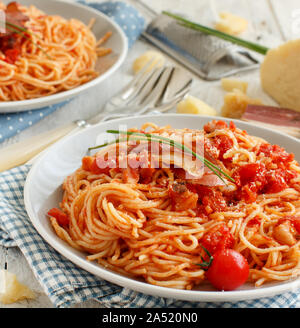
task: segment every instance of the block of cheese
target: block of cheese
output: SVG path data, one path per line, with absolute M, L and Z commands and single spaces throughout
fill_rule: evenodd
M 229 92 L 225 94 L 223 107 L 221 108 L 221 112 L 222 116 L 230 118 L 240 118 L 244 113 L 246 109 L 248 104 L 255 105 L 263 105 L 263 103 L 258 99 L 254 99 L 246 95 L 245 93 L 238 89 L 235 89 L 231 92 Z
M 25 299 L 31 299 L 35 297 L 35 296 L 34 292 L 24 285 L 19 282 L 15 274 L 11 273 L 6 270 L 1 270 L 0 273 L 0 301 L 4 304 L 10 304 Z
M 292 40 L 285 43 L 276 48 L 269 50 L 266 55 L 261 65 L 260 74 L 261 83 L 263 90 L 277 102 L 281 107 L 288 108 L 298 111 L 300 111 L 300 39 Z
M 247 29 L 248 25 L 248 21 L 245 19 L 236 15 L 232 14 L 228 12 L 222 12 L 220 13 L 219 14 L 220 19 L 215 25 L 215 29 L 216 29 L 222 32 L 233 35 L 238 35 L 245 31 Z
M 242 81 L 238 79 L 226 78 L 222 78 L 221 81 L 222 88 L 226 91 L 228 91 L 229 92 L 235 90 L 233 89 L 237 89 L 245 93 L 247 93 L 248 83 L 244 81 Z
M 215 116 L 217 115 L 217 111 L 213 108 L 198 98 L 190 95 L 186 97 L 181 101 L 177 104 L 176 111 L 177 113 L 186 114 L 195 114 L 202 115 Z
M 150 71 L 154 66 L 158 67 L 162 67 L 165 63 L 165 58 L 162 53 L 153 50 L 149 50 L 137 58 L 135 60 L 132 67 L 135 74 L 139 72 L 145 65 L 151 62 L 153 62 L 152 63 L 146 71 Z

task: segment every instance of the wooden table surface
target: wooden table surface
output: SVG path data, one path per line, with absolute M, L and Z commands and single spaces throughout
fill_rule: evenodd
M 300 34 L 300 0 L 216 0 L 212 2 L 208 0 L 142 0 L 158 13 L 163 10 L 172 10 L 187 15 L 192 19 L 208 26 L 212 26 L 217 13 L 221 11 L 228 11 L 246 18 L 250 23 L 247 31 L 243 34 L 243 38 L 259 42 L 268 47 L 273 47 L 287 40 L 299 38 Z M 17 141 L 40 133 L 84 116 L 95 114 L 102 104 L 132 78 L 131 66 L 134 59 L 152 47 L 141 38 L 132 47 L 124 64 L 118 72 L 98 89 L 87 92 L 77 98 L 76 105 L 72 102 L 23 132 L 0 145 L 0 148 Z M 9 305 L 0 304 L 0 308 L 23 308 L 54 307 L 34 276 L 24 257 L 18 248 L 5 248 L 0 246 L 0 268 L 5 268 L 9 271 L 15 273 L 20 281 L 35 291 L 37 297 L 33 300 L 26 300 Z M 191 94 L 200 98 L 219 110 L 223 102 L 223 93 L 219 81 L 211 82 L 204 81 L 195 76 Z M 266 103 L 273 103 L 260 89 L 258 69 L 250 72 L 238 75 L 243 79 L 249 82 L 249 96 L 259 97 Z M 96 301 L 88 301 L 73 307 L 101 307 Z M 126 1 L 133 4 L 149 19 L 148 13 L 133 0 Z

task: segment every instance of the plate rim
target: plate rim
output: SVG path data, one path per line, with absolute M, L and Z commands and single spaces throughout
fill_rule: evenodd
M 243 289 L 230 291 L 212 291 L 190 290 L 184 290 L 166 287 L 152 285 L 146 282 L 136 280 L 106 269 L 97 263 L 88 261 L 76 255 L 67 244 L 59 244 L 51 238 L 39 223 L 38 219 L 35 215 L 31 206 L 29 196 L 28 190 L 31 178 L 40 163 L 50 150 L 54 148 L 58 144 L 66 142 L 75 136 L 86 132 L 84 129 L 59 141 L 53 145 L 34 162 L 27 175 L 24 187 L 24 202 L 26 211 L 29 218 L 34 227 L 46 243 L 47 243 L 58 252 L 80 268 L 89 272 L 100 278 L 124 288 L 129 288 L 135 291 L 158 297 L 171 298 L 178 300 L 189 301 L 214 302 L 234 302 L 271 297 L 287 292 L 292 292 L 300 287 L 300 277 L 292 280 L 285 281 L 274 286 L 263 286 L 247 290 Z M 278 131 L 271 130 L 273 129 L 256 126 L 250 122 L 246 122 L 235 119 L 230 119 L 218 116 L 211 116 L 201 115 L 199 118 L 211 120 L 218 119 L 228 122 L 241 123 L 244 125 L 254 127 L 260 130 L 267 130 L 292 140 L 300 144 L 300 140 L 294 137 L 290 136 Z M 136 118 L 159 117 L 156 115 L 146 114 L 148 115 L 142 115 L 123 118 L 115 119 L 116 123 L 131 120 L 129 119 Z M 177 117 L 195 117 L 195 115 L 170 113 L 162 116 Z M 113 121 L 106 121 L 93 125 L 92 128 L 104 127 L 106 123 Z M 102 275 L 98 275 L 100 270 Z
M 115 63 L 107 70 L 102 74 L 95 78 L 87 82 L 72 89 L 60 92 L 47 96 L 31 99 L 12 101 L 0 101 L 0 114 L 21 112 L 22 111 L 36 110 L 63 102 L 71 99 L 80 94 L 87 89 L 94 87 L 100 83 L 119 69 L 124 62 L 128 52 L 128 40 L 124 32 L 119 25 L 115 22 L 111 18 L 100 11 L 93 8 L 87 5 L 81 3 L 75 2 L 71 2 L 64 0 L 45 0 L 48 2 L 52 2 L 61 3 L 67 6 L 74 7 L 79 7 L 83 10 L 92 12 L 101 17 L 115 28 L 121 38 L 122 42 L 122 51 L 119 56 Z

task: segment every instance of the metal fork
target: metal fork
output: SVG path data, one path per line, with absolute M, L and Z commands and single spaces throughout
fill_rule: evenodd
M 188 93 L 192 82 L 192 77 L 179 67 L 154 67 L 154 63 L 148 63 L 134 78 L 118 95 L 111 98 L 97 115 L 91 118 L 78 120 L 69 124 L 27 139 L 1 149 L 0 168 L 0 172 L 25 163 L 25 162 L 32 163 L 39 154 L 48 147 L 66 135 L 73 134 L 81 129 L 101 122 L 119 117 L 131 115 L 134 116 L 143 114 L 149 111 L 162 113 L 169 110 Z
M 119 117 L 131 115 L 134 116 L 141 115 L 147 112 L 152 111 L 163 113 L 171 109 L 189 92 L 192 82 L 192 77 L 181 68 L 172 66 L 162 67 L 155 67 L 148 74 L 147 71 L 151 63 L 149 63 L 120 93 L 110 99 L 105 105 L 102 111 L 94 117 L 87 120 L 79 120 L 75 123 L 82 127 L 87 127 L 94 124 Z

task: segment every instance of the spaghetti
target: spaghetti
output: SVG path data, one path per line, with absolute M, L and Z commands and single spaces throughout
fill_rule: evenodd
M 31 99 L 50 95 L 77 87 L 95 78 L 98 74 L 95 69 L 97 58 L 109 54 L 112 49 L 103 47 L 104 42 L 110 37 L 111 32 L 107 32 L 98 42 L 91 30 L 93 20 L 88 26 L 76 19 L 66 19 L 57 15 L 47 15 L 33 6 L 26 7 L 12 3 L 6 7 L 1 3 L 0 9 L 4 10 L 10 8 L 10 18 L 17 20 L 20 16 L 27 32 L 21 33 L 9 21 L 7 25 L 8 35 L 0 35 L 0 101 L 11 101 Z
M 228 125 L 222 121 L 212 121 L 204 126 L 204 153 L 236 181 L 223 184 L 219 181 L 207 179 L 207 171 L 200 177 L 192 179 L 186 176 L 185 168 L 172 165 L 168 168 L 147 166 L 120 168 L 120 150 L 121 144 L 117 145 L 117 158 L 114 167 L 102 167 L 103 154 L 108 152 L 109 146 L 92 156 L 83 157 L 81 167 L 65 179 L 63 186 L 64 194 L 59 208 L 49 211 L 50 220 L 55 231 L 59 237 L 75 248 L 88 253 L 87 259 L 119 273 L 144 280 L 149 283 L 160 286 L 183 289 L 191 289 L 206 281 L 205 269 L 198 265 L 206 255 L 204 248 L 213 254 L 219 249 L 226 248 L 233 249 L 243 255 L 250 267 L 248 281 L 254 283 L 256 287 L 271 281 L 283 281 L 297 277 L 300 272 L 299 236 L 300 230 L 300 167 L 293 156 L 280 147 L 266 142 L 239 129 L 232 123 Z M 147 123 L 140 130 L 132 129 L 143 133 L 148 127 L 153 134 L 166 135 L 195 132 L 187 129 L 179 130 Z M 127 156 L 134 150 L 128 142 Z M 146 159 L 151 159 L 151 152 L 146 152 Z

